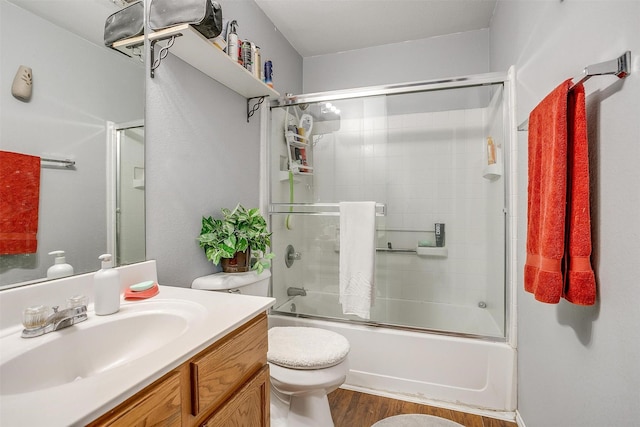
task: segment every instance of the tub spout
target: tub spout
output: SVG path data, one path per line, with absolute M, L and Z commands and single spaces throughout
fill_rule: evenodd
M 304 288 L 294 287 L 288 287 L 287 290 L 287 296 L 291 297 L 292 296 L 306 296 L 306 291 Z

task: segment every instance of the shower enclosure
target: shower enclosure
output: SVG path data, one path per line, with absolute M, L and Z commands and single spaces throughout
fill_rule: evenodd
M 269 213 L 274 254 L 272 292 L 277 301 L 271 313 L 283 315 L 461 336 L 473 336 L 497 342 L 507 340 L 508 274 L 508 209 L 510 150 L 506 82 L 507 74 L 490 74 L 444 80 L 293 96 L 272 103 L 268 148 L 269 170 Z M 341 201 L 376 201 L 375 299 L 369 320 L 343 314 L 339 299 L 339 205 Z M 436 238 L 436 228 L 443 232 Z

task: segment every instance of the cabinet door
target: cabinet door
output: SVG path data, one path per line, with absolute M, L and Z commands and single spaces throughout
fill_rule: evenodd
M 123 404 L 91 423 L 88 427 L 101 426 L 122 426 L 122 427 L 159 425 L 180 427 L 182 407 L 181 402 L 180 371 L 174 371 L 128 400 Z
M 198 357 L 190 363 L 191 378 L 192 416 L 204 415 L 204 414 L 214 410 L 227 399 L 243 384 L 265 365 L 268 346 L 267 339 L 267 319 L 266 314 L 262 314 L 237 333 L 235 333 L 218 345 L 212 350 Z
M 268 366 L 264 366 L 259 372 L 225 402 L 224 405 L 202 424 L 203 427 L 268 427 L 270 414 L 269 409 L 269 371 Z

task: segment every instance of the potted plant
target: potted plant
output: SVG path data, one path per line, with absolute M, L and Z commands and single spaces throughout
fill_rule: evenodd
M 224 272 L 246 272 L 251 268 L 259 274 L 266 268 L 270 267 L 270 260 L 275 255 L 266 252 L 271 243 L 270 239 L 272 234 L 267 229 L 266 221 L 257 208 L 247 210 L 239 203 L 233 211 L 225 208 L 221 208 L 223 219 L 215 219 L 210 216 L 202 218 L 202 228 L 199 238 L 199 245 L 204 249 L 207 259 L 217 265 L 220 264 Z M 253 255 L 255 261 L 252 267 L 250 263 Z

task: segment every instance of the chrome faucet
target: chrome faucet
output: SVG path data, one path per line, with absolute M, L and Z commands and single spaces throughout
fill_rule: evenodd
M 307 294 L 305 289 L 304 288 L 294 287 L 288 287 L 287 290 L 287 296 L 291 297 L 294 296 L 306 296 Z
M 58 306 L 53 307 L 54 312 L 46 318 L 43 324 L 30 328 L 25 328 L 22 332 L 22 338 L 30 338 L 39 336 L 51 332 L 60 330 L 81 322 L 87 320 L 87 309 L 86 305 L 81 305 L 79 306 L 58 311 Z

